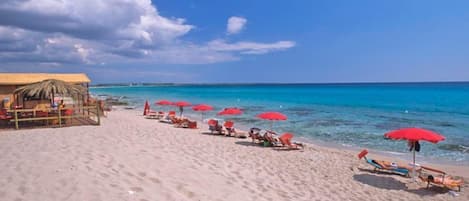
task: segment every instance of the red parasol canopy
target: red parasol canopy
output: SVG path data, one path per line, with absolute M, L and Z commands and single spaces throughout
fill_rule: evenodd
M 173 103 L 174 106 L 183 107 L 190 106 L 191 104 L 191 103 L 184 101 L 180 101 Z
M 267 120 L 287 120 L 287 116 L 286 116 L 283 114 L 279 112 L 264 112 L 266 113 L 262 113 L 256 116 L 259 118 Z
M 172 105 L 173 103 L 167 100 L 161 100 L 156 102 L 155 103 L 155 104 L 160 105 Z
M 402 128 L 404 129 L 400 129 L 389 132 L 384 135 L 387 138 L 398 140 L 405 140 L 414 141 L 423 140 L 428 141 L 434 143 L 436 143 L 445 139 L 445 137 L 432 131 L 427 130 L 419 128 Z
M 150 112 L 150 104 L 149 106 L 148 100 L 145 102 L 143 115 L 147 115 L 148 112 Z
M 195 111 L 200 111 L 202 112 L 206 111 L 213 110 L 213 107 L 209 105 L 205 104 L 201 104 L 197 105 L 191 108 Z
M 242 110 L 238 108 L 225 108 L 224 110 L 216 114 L 221 115 L 238 115 L 242 114 Z

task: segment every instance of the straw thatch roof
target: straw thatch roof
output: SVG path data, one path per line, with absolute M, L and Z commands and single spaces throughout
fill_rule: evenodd
M 43 81 L 32 84 L 26 85 L 19 88 L 14 91 L 15 94 L 19 94 L 23 96 L 35 97 L 48 98 L 54 98 L 54 96 L 58 94 L 63 95 L 74 95 L 85 94 L 87 90 L 82 86 L 69 83 L 60 80 L 52 79 L 48 79 Z
M 38 73 L 0 73 L 0 85 L 21 85 L 30 84 L 43 81 L 43 80 L 52 79 L 60 80 L 65 82 L 74 84 L 83 83 L 87 83 L 91 82 L 87 75 L 82 73 L 70 74 L 58 74 Z

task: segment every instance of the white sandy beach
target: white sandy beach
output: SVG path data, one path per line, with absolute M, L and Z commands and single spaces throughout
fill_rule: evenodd
M 403 200 L 469 200 L 466 184 L 455 198 L 440 188 L 425 189 L 425 184 L 407 184 L 412 180 L 396 175 L 370 173 L 371 167 L 356 158 L 356 153 L 350 151 L 323 147 L 309 144 L 304 151 L 281 151 L 253 145 L 250 139 L 240 139 L 201 134 L 201 130 L 206 131 L 205 125 L 199 130 L 175 128 L 171 125 L 143 118 L 139 111 L 118 110 L 110 112 L 108 117 L 103 119 L 101 126 L 89 126 L 0 131 L 0 200 L 55 201 L 109 201 L 125 200 L 134 201 L 174 200 L 231 201 L 248 201 L 252 200 L 269 201 L 294 200 L 300 201 L 329 200 Z M 469 166 L 439 166 L 452 174 L 463 176 L 468 182 Z

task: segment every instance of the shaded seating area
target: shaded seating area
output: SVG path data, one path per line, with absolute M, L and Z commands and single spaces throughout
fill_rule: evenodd
M 17 129 L 25 127 L 30 128 L 44 126 L 61 127 L 65 125 L 99 125 L 101 109 L 98 104 L 90 104 L 90 100 L 88 89 L 89 80 L 85 74 L 0 74 L 0 78 L 6 77 L 8 82 L 0 82 L 0 90 L 5 89 L 7 84 L 15 84 L 15 88 L 9 88 L 9 94 L 3 95 L 2 110 L 0 114 L 1 126 L 7 128 L 14 126 Z M 58 78 L 56 79 L 45 79 L 47 78 Z

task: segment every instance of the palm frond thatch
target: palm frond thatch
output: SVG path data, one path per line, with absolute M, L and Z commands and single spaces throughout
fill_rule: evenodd
M 63 95 L 73 95 L 82 94 L 86 93 L 86 88 L 79 85 L 70 84 L 66 82 L 59 80 L 53 79 L 49 79 L 43 81 L 24 86 L 19 88 L 14 91 L 15 94 L 19 94 L 25 97 L 51 98 L 58 94 Z

